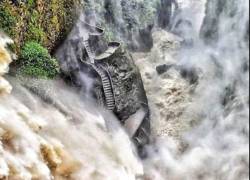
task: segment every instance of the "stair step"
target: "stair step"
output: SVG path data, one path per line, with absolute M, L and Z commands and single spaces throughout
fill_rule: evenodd
M 111 89 L 110 85 L 103 85 L 105 89 L 107 89 L 111 90 Z
M 106 99 L 109 103 L 113 103 L 114 102 L 113 99 L 106 98 L 108 99 Z
M 113 100 L 113 96 L 106 96 L 106 99 L 114 101 Z
M 89 44 L 88 40 L 84 40 L 83 43 L 87 52 L 89 58 L 92 64 L 93 62 L 94 64 L 94 57 L 96 57 L 92 54 L 94 53 L 92 52 L 90 47 Z
M 113 101 L 113 98 L 111 97 L 106 97 L 107 100 L 112 101 Z
M 110 83 L 106 82 L 104 83 L 103 81 L 103 85 L 106 86 L 110 86 Z
M 109 105 L 113 105 L 114 103 L 114 101 L 108 101 L 107 104 Z
M 109 105 L 113 105 L 115 103 L 112 101 L 106 103 Z
M 105 87 L 110 88 L 110 84 L 103 84 L 104 87 L 107 86 Z
M 104 89 L 105 92 L 112 95 L 112 93 L 111 89 L 107 90 L 109 89 Z
M 110 90 L 111 90 L 111 87 L 107 85 L 105 86 L 104 84 L 104 88 Z

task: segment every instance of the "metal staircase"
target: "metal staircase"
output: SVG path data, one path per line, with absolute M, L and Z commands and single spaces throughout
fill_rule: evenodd
M 91 64 L 94 64 L 95 60 L 94 62 L 94 54 L 91 49 L 89 45 L 88 39 L 84 39 L 83 42 L 83 44 L 86 50 Z
M 100 77 L 102 82 L 103 88 L 106 104 L 108 110 L 114 110 L 115 106 L 115 101 L 113 92 L 112 87 L 111 78 L 110 78 L 108 73 L 103 67 L 96 65 L 95 64 L 95 59 L 94 54 L 91 50 L 88 40 L 84 40 L 83 43 L 87 52 L 90 62 L 90 63 L 93 68 L 98 74 Z
M 104 94 L 107 108 L 109 110 L 114 110 L 115 106 L 115 101 L 113 93 L 111 81 L 107 73 L 104 69 L 99 66 L 100 67 L 96 66 L 93 66 L 93 67 L 99 75 L 101 79 L 103 87 Z

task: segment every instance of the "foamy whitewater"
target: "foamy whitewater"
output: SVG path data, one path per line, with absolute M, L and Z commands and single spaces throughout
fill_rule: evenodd
M 25 81 L 2 76 L 8 72 L 8 66 L 12 59 L 6 48 L 6 43 L 12 43 L 10 39 L 0 33 L 0 175 L 0 179 L 19 180 L 49 180 L 53 179 L 60 180 L 181 180 L 245 180 L 249 179 L 249 56 L 248 44 L 243 40 L 247 28 L 246 24 L 249 20 L 249 2 L 245 0 L 225 0 L 226 10 L 219 18 L 218 40 L 212 44 L 206 44 L 199 38 L 199 34 L 205 14 L 205 1 L 191 0 L 182 2 L 183 12 L 179 15 L 189 19 L 194 24 L 191 35 L 195 43 L 190 47 L 185 47 L 181 45 L 185 38 L 156 28 L 153 34 L 154 46 L 149 53 L 132 53 L 135 61 L 141 71 L 142 76 L 149 100 L 152 113 L 152 143 L 146 147 L 148 154 L 148 158 L 141 160 L 137 157 L 135 149 L 128 136 L 110 113 L 96 107 L 90 102 L 81 98 L 61 81 L 28 80 L 29 84 Z M 174 64 L 190 69 L 197 69 L 198 80 L 194 85 L 181 76 L 179 70 L 173 68 L 161 75 L 157 74 L 155 67 L 162 64 Z M 30 83 L 40 91 L 35 93 L 29 89 Z M 234 6 L 234 15 L 230 15 L 232 10 Z M 49 97 L 51 103 L 46 103 Z
M 219 33 L 218 41 L 210 45 L 206 45 L 198 39 L 194 39 L 195 43 L 192 47 L 182 48 L 180 51 L 179 44 L 182 40 L 169 33 L 163 32 L 155 32 L 154 38 L 156 43 L 150 54 L 135 54 L 137 65 L 140 66 L 145 84 L 154 114 L 153 119 L 155 123 L 153 127 L 154 133 L 158 136 L 162 137 L 162 134 L 168 138 L 158 138 L 153 146 L 149 146 L 150 158 L 144 162 L 145 172 L 149 179 L 168 179 L 172 180 L 181 179 L 191 180 L 206 179 L 222 179 L 224 180 L 249 179 L 249 75 L 249 54 L 248 45 L 243 37 L 247 31 L 248 16 L 249 10 L 249 2 L 244 0 L 234 1 L 224 1 L 226 8 L 219 18 L 218 35 Z M 199 79 L 197 84 L 188 86 L 188 82 L 182 79 L 177 70 L 171 69 L 163 75 L 159 76 L 155 70 L 155 65 L 160 65 L 163 63 L 170 64 L 175 63 L 189 69 L 196 68 Z M 211 11 L 207 11 L 207 16 L 213 15 Z M 209 8 L 219 8 L 213 3 L 209 3 L 215 6 Z M 193 38 L 198 37 L 194 34 Z
M 128 137 L 118 124 L 112 123 L 116 130 L 114 133 L 106 128 L 104 114 L 98 113 L 98 109 L 90 110 L 94 108 L 81 102 L 81 98 L 74 94 L 74 92 L 66 88 L 62 82 L 34 82 L 39 85 L 39 89 L 46 89 L 46 93 L 53 99 L 53 105 L 48 105 L 37 96 L 26 89 L 16 80 L 12 80 L 15 84 L 15 89 L 11 95 L 11 87 L 7 81 L 1 77 L 0 126 L 0 138 L 1 142 L 0 147 L 0 179 L 19 180 L 26 180 L 37 179 L 41 180 L 58 179 L 84 179 L 88 180 L 97 179 L 120 180 L 135 179 L 135 176 L 143 174 L 143 170 L 142 165 L 134 154 L 132 145 Z M 5 48 L 6 41 L 6 37 L 1 37 L 0 42 L 0 52 L 1 74 L 7 72 L 8 65 L 11 61 L 11 57 Z M 107 119 L 112 122 L 115 118 L 106 113 Z M 49 89 L 44 86 L 49 84 Z

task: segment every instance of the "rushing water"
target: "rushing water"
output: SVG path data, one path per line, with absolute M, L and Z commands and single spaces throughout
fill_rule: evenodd
M 179 131 L 173 126 L 173 131 L 178 131 L 178 137 L 172 138 L 171 135 L 155 138 L 154 142 L 147 147 L 148 158 L 144 160 L 139 160 L 134 152 L 134 148 L 128 137 L 116 121 L 115 117 L 101 109 L 96 108 L 89 102 L 80 98 L 75 92 L 60 81 L 38 81 L 34 82 L 38 88 L 52 99 L 53 105 L 48 105 L 39 97 L 27 89 L 24 82 L 9 78 L 14 90 L 10 95 L 11 88 L 7 81 L 1 78 L 0 83 L 1 100 L 0 105 L 0 179 L 28 179 L 54 179 L 119 180 L 131 180 L 135 179 L 156 180 L 228 180 L 249 179 L 249 92 L 249 52 L 246 40 L 247 24 L 249 20 L 249 2 L 245 0 L 208 0 L 205 21 L 201 26 L 204 15 L 205 1 L 182 1 L 183 12 L 179 14 L 179 18 L 187 18 L 192 23 L 192 27 L 180 29 L 179 33 L 185 38 L 193 42 L 177 50 L 174 57 L 177 64 L 188 69 L 197 69 L 199 79 L 191 91 L 188 95 L 192 99 L 183 110 L 178 121 L 182 126 L 187 125 L 184 131 Z M 157 53 L 164 55 L 154 56 L 152 51 L 145 54 L 147 63 L 139 65 L 143 68 L 153 70 L 155 61 L 162 63 L 166 62 L 166 55 L 173 50 L 169 49 L 164 54 L 158 49 Z M 5 73 L 10 62 L 10 57 L 4 47 L 6 43 L 11 41 L 0 35 L 0 68 L 1 74 Z M 158 90 L 162 92 L 149 94 L 153 103 L 159 99 L 168 98 L 168 101 L 174 102 L 165 92 L 171 84 L 168 78 L 160 85 L 167 88 Z M 147 89 L 156 89 L 155 78 L 149 79 L 145 83 Z M 213 37 L 206 33 L 206 37 L 202 34 L 213 31 L 217 36 Z M 175 84 L 186 83 L 177 78 Z M 162 106 L 163 111 L 169 111 L 170 107 Z M 211 41 L 203 40 L 206 38 L 216 38 Z M 162 35 L 155 44 L 164 39 Z M 152 116 L 152 123 L 154 123 L 156 116 Z M 188 32 L 192 32 L 192 36 L 186 36 Z M 198 38 L 200 29 L 202 39 Z M 183 92 L 188 84 L 184 84 Z M 179 97 L 178 93 L 171 96 Z M 220 13 L 214 13 L 219 9 Z M 161 93 L 164 97 L 158 97 Z M 169 115 L 168 119 L 174 118 Z M 197 5 L 195 9 L 193 5 Z
M 10 95 L 11 88 L 10 84 L 1 76 L 0 81 L 1 98 L 0 106 L 0 179 L 21 180 L 26 180 L 37 179 L 41 180 L 60 179 L 84 179 L 88 180 L 97 179 L 101 180 L 105 179 L 120 180 L 135 179 L 135 175 L 143 175 L 143 170 L 142 165 L 139 161 L 134 152 L 134 148 L 128 137 L 116 121 L 115 117 L 101 109 L 99 109 L 86 100 L 85 101 L 73 90 L 69 88 L 61 81 L 28 80 L 24 79 L 19 80 L 11 77 L 7 77 L 13 86 L 13 90 Z M 6 42 L 12 42 L 1 34 L 0 43 L 0 66 L 1 74 L 7 72 L 11 58 L 5 48 Z M 32 86 L 37 90 L 36 93 L 27 88 Z M 109 124 L 108 128 L 105 124 Z
M 178 56 L 178 64 L 190 69 L 194 67 L 199 71 L 199 80 L 192 95 L 192 103 L 188 105 L 183 115 L 183 124 L 188 123 L 184 121 L 188 117 L 191 128 L 188 132 L 181 134 L 182 144 L 184 144 L 181 152 L 177 150 L 178 146 L 170 141 L 159 141 L 156 146 L 149 147 L 149 151 L 153 153 L 150 159 L 146 161 L 147 172 L 152 179 L 249 179 L 248 171 L 249 165 L 249 95 L 248 91 L 249 87 L 249 55 L 248 44 L 245 38 L 248 30 L 249 12 L 249 2 L 244 0 L 216 2 L 212 0 L 207 3 L 206 19 L 203 26 L 206 30 L 217 34 L 217 39 L 214 39 L 209 45 L 202 43 L 205 41 L 197 39 L 192 47 L 183 48 Z M 220 13 L 214 14 L 217 9 L 221 9 Z M 215 24 L 215 19 L 218 24 Z M 215 26 L 218 29 L 214 30 Z

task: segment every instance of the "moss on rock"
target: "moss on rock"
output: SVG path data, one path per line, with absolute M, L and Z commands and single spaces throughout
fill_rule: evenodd
M 50 51 L 64 38 L 71 28 L 76 17 L 76 6 L 80 4 L 80 0 L 28 0 L 24 2 L 20 1 L 16 1 L 19 3 L 13 3 L 13 1 L 7 0 L 2 0 L 0 3 L 0 29 L 2 29 L 14 40 L 16 45 L 15 51 L 18 55 L 22 46 L 25 42 L 30 41 L 35 41 L 40 43 Z
M 56 77 L 59 71 L 59 66 L 57 60 L 51 57 L 49 54 L 48 50 L 43 47 L 39 44 L 35 42 L 27 42 L 23 47 L 20 54 L 19 65 L 17 69 L 17 74 L 21 75 L 22 76 L 30 76 L 36 78 L 50 79 Z

